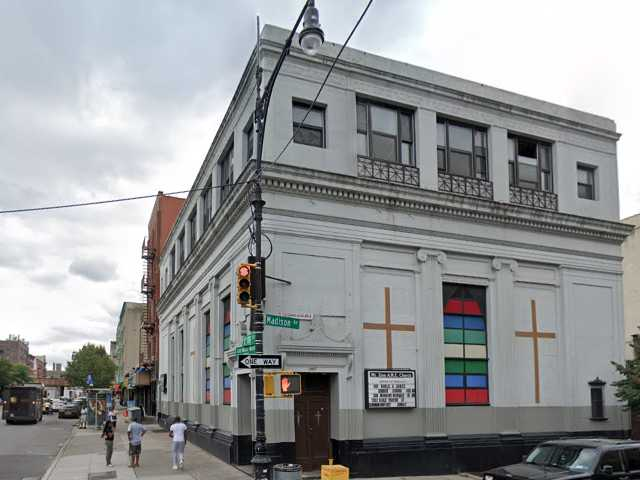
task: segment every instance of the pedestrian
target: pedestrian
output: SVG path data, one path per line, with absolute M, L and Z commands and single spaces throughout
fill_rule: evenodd
M 117 417 L 117 416 L 116 412 L 114 408 L 111 408 L 108 413 L 107 415 L 107 419 L 111 422 L 114 430 L 116 429 Z
M 80 419 L 80 424 L 79 428 L 82 429 L 86 429 L 87 423 L 87 415 L 88 411 L 86 406 L 83 406 L 81 410 Z
M 141 452 L 142 437 L 143 437 L 146 431 L 143 425 L 132 419 L 131 423 L 130 423 L 128 428 L 129 450 L 130 462 L 129 467 L 139 467 L 139 460 Z
M 184 465 L 184 451 L 186 443 L 186 436 L 187 427 L 181 420 L 179 416 L 177 416 L 173 424 L 171 425 L 169 435 L 172 439 L 172 465 L 173 470 L 182 469 Z
M 111 421 L 107 420 L 105 423 L 101 437 L 105 439 L 106 453 L 106 467 L 113 467 L 111 461 L 113 452 L 114 436 L 114 430 L 113 425 Z

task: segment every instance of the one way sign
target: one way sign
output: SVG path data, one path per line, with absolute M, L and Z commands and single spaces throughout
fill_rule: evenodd
M 241 367 L 250 368 L 263 368 L 282 369 L 282 357 L 279 355 L 239 355 L 239 363 Z

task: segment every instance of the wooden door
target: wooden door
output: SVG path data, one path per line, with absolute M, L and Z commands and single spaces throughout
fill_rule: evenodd
M 296 443 L 296 461 L 303 466 L 304 471 L 310 471 L 319 470 L 321 465 L 326 463 L 330 453 L 330 397 L 329 376 L 320 374 L 304 374 L 302 378 L 303 382 L 302 389 L 303 393 L 295 397 L 294 410 L 295 433 Z

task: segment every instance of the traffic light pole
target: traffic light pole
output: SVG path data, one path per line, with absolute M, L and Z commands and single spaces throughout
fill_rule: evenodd
M 261 95 L 262 68 L 260 62 L 260 27 L 258 18 L 257 25 L 257 35 L 256 54 L 257 58 L 256 75 L 256 105 L 254 117 L 256 138 L 257 142 L 255 174 L 251 199 L 253 208 L 255 255 L 258 266 L 259 278 L 255 286 L 257 290 L 255 297 L 258 301 L 251 314 L 251 329 L 256 335 L 255 347 L 257 356 L 264 354 L 263 343 L 264 319 L 263 300 L 266 296 L 266 292 L 262 290 L 264 285 L 263 278 L 265 271 L 262 254 L 262 225 L 264 201 L 262 197 L 262 159 L 265 125 L 270 100 L 276 78 L 289 51 L 295 34 L 307 8 L 314 5 L 313 0 L 307 0 L 290 34 L 287 39 L 272 73 Z M 254 466 L 254 480 L 271 480 L 271 458 L 267 455 L 266 445 L 263 369 L 256 369 L 255 381 L 256 421 L 256 438 L 254 455 L 251 461 Z

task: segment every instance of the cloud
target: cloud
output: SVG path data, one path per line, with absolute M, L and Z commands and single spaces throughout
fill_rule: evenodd
M 95 282 L 108 282 L 117 278 L 116 271 L 116 264 L 113 262 L 106 259 L 98 258 L 79 258 L 72 262 L 69 267 L 69 273 L 82 277 Z
M 44 271 L 29 275 L 29 278 L 31 281 L 46 287 L 57 288 L 62 287 L 67 277 L 66 273 L 62 273 L 53 271 Z

